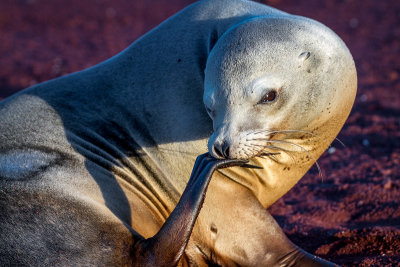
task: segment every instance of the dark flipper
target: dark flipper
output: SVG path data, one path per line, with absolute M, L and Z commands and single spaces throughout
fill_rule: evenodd
M 212 176 L 213 172 L 217 169 L 233 166 L 238 166 L 246 163 L 246 161 L 240 160 L 218 160 L 208 155 L 210 154 L 203 154 L 198 157 L 193 168 L 191 176 L 185 189 L 177 205 L 157 234 L 153 237 L 145 240 L 139 241 L 135 247 L 134 256 L 135 259 L 134 266 L 176 266 L 182 256 L 191 234 L 194 225 L 201 208 L 204 201 L 207 188 Z

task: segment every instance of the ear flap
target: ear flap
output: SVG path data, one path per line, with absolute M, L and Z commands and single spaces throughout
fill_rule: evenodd
M 311 52 L 307 51 L 306 52 L 302 52 L 298 57 L 299 61 L 299 68 L 303 66 L 308 73 L 310 73 L 313 71 L 311 70 L 316 70 L 320 65 L 322 63 L 320 58 L 317 56 L 313 55 L 313 57 L 311 57 Z
M 299 55 L 299 59 L 303 61 L 307 60 L 310 56 L 312 54 L 309 52 L 303 52 Z

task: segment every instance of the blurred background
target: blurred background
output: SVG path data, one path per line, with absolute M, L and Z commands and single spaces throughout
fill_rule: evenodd
M 349 118 L 338 138 L 344 143 L 345 147 L 336 141 L 318 162 L 324 172 L 321 179 L 316 166 L 286 195 L 269 209 L 291 240 L 308 251 L 346 266 L 400 266 L 400 44 L 400 0 L 309 0 L 305 1 L 287 0 L 265 0 L 259 1 L 290 13 L 316 19 L 331 28 L 345 41 L 355 59 L 359 80 L 359 87 L 355 105 Z M 173 14 L 194 1 L 169 0 L 0 0 L 0 100 L 22 89 L 43 81 L 86 68 L 102 61 L 121 51 L 146 32 Z

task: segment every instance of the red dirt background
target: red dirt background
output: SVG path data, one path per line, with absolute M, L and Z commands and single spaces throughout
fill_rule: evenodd
M 400 0 L 310 0 L 306 1 L 284 0 L 265 0 L 263 2 L 288 12 L 313 18 L 327 25 L 341 36 L 352 52 L 358 69 L 359 87 L 355 105 L 349 118 L 339 137 L 346 147 L 335 141 L 332 148 L 318 161 L 324 173 L 322 179 L 315 167 L 286 195 L 269 209 L 291 239 L 306 250 L 345 266 L 400 266 L 400 171 L 398 167 L 400 160 Z M 104 60 L 119 52 L 148 30 L 193 1 L 173 0 L 68 0 L 0 0 L 0 99 L 33 84 L 86 68 Z

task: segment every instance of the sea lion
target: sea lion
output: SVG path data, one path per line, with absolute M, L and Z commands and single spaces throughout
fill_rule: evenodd
M 334 33 L 318 22 L 285 13 L 264 5 L 245 0 L 202 0 L 184 9 L 142 37 L 121 53 L 92 68 L 34 86 L 11 97 L 0 103 L 0 237 L 0 265 L 123 266 L 208 266 L 328 266 L 332 264 L 309 254 L 292 244 L 266 209 L 292 187 L 304 174 L 335 137 L 349 114 L 356 92 L 356 73 L 353 60 L 346 46 Z M 263 169 L 245 168 L 258 165 Z M 212 157 L 207 155 L 207 143 Z

